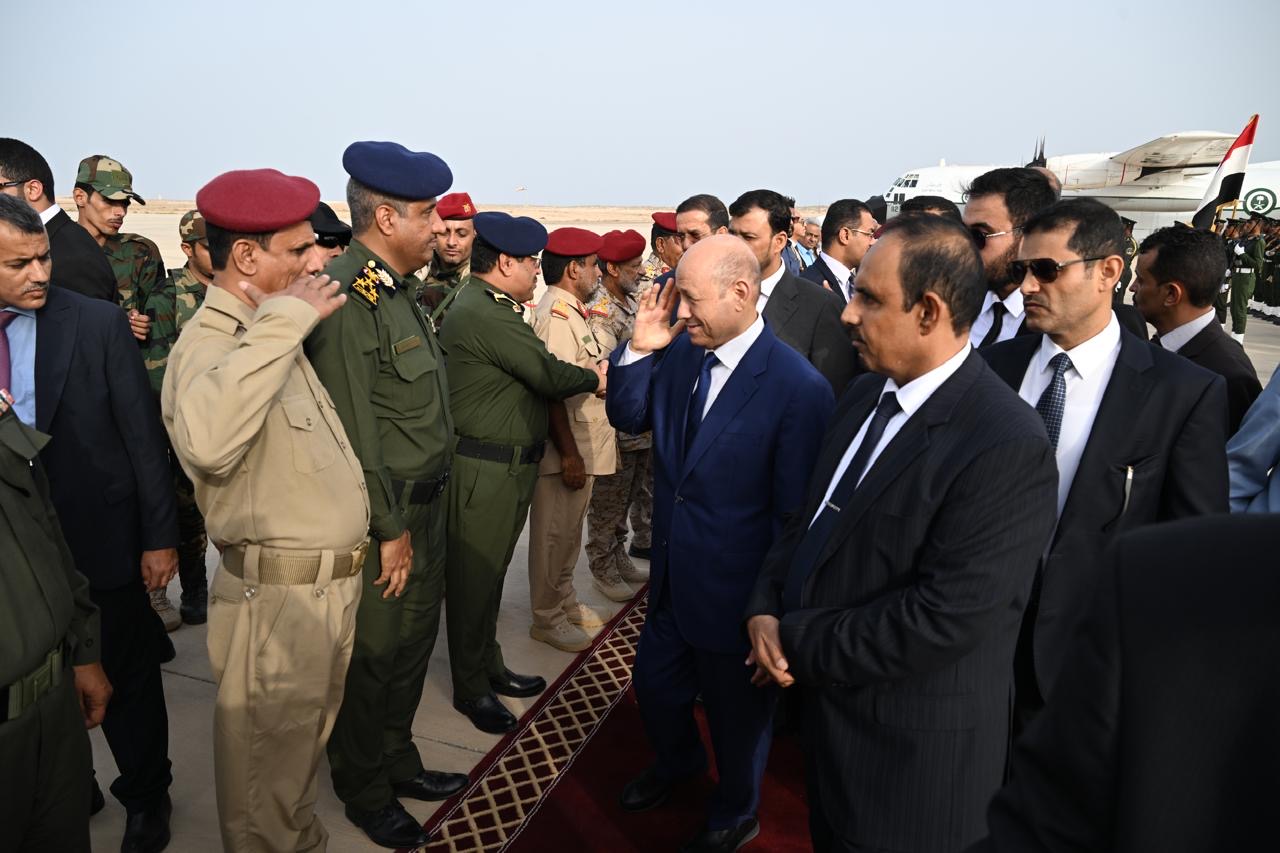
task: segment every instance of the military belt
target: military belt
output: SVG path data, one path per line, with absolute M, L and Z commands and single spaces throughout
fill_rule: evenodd
M 68 645 L 65 640 L 45 657 L 44 661 L 26 676 L 0 689 L 0 723 L 15 719 L 20 716 L 43 697 L 61 684 L 66 664 L 70 658 Z
M 297 585 L 314 583 L 319 575 L 324 552 L 315 550 L 294 550 L 262 547 L 259 553 L 257 566 L 258 582 L 264 584 Z M 353 551 L 334 553 L 332 578 L 339 579 L 355 575 L 361 571 L 368 546 L 367 539 Z M 233 576 L 243 579 L 247 546 L 228 546 L 222 550 L 222 566 Z
M 447 470 L 440 476 L 432 480 L 415 481 L 391 480 L 393 494 L 400 497 L 403 504 L 430 504 L 444 492 L 451 473 Z
M 455 452 L 460 455 L 481 460 L 508 463 L 518 458 L 519 464 L 535 464 L 541 461 L 545 453 L 545 442 L 533 446 L 525 447 L 485 442 L 459 435 Z

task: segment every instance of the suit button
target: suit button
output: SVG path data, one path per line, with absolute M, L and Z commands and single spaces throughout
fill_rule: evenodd
M 676 495 L 675 501 L 678 505 L 684 503 L 684 498 L 681 496 Z

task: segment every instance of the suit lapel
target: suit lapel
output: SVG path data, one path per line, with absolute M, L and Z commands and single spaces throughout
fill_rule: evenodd
M 766 322 L 775 330 L 782 329 L 798 308 L 796 297 L 797 293 L 796 285 L 790 279 L 789 273 L 784 272 L 766 302 L 763 315 Z
M 70 220 L 65 211 L 58 210 L 50 220 L 46 226 L 47 233 L 50 238 L 57 234 Z
M 36 428 L 47 433 L 56 412 L 67 376 L 75 341 L 78 322 L 78 312 L 72 300 L 67 299 L 55 288 L 50 288 L 47 305 L 37 312 L 37 330 L 35 368 L 36 402 Z
M 1218 335 L 1226 335 L 1216 323 L 1212 322 L 1194 336 L 1179 350 L 1178 354 L 1188 358 L 1194 358 L 1200 355 L 1212 345 Z
M 996 374 L 1016 392 L 1020 389 L 1025 373 L 1041 343 L 1041 337 L 1039 333 L 1027 335 L 1020 335 L 1006 341 L 990 346 L 984 350 L 989 365 Z
M 728 424 L 733 421 L 758 388 L 757 376 L 765 371 L 770 351 L 777 341 L 766 328 L 748 350 L 717 395 L 700 426 L 682 466 L 681 482 L 687 477 L 702 456 Z M 686 424 L 688 415 L 686 402 Z

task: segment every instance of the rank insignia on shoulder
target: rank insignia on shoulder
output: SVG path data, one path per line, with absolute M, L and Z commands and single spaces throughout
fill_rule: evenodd
M 497 304 L 508 306 L 516 313 L 522 313 L 522 306 L 506 294 L 486 288 L 484 292 L 488 294 Z
M 377 308 L 379 296 L 377 275 L 370 269 L 365 269 L 360 272 L 351 284 L 351 292 L 358 297 L 370 307 Z
M 570 308 L 563 300 L 556 300 L 550 311 L 551 314 L 562 319 L 568 319 Z
M 588 312 L 591 316 L 604 317 L 609 317 L 609 300 L 605 299 L 593 303 Z

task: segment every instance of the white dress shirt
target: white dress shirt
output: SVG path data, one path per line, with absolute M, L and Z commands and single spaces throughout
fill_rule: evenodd
M 1216 319 L 1214 310 L 1211 306 L 1200 316 L 1170 331 L 1166 335 L 1159 335 L 1159 343 L 1162 348 L 1172 352 L 1177 352 L 1212 322 Z
M 919 410 L 938 388 L 959 369 L 971 351 L 971 347 L 965 345 L 954 355 L 937 367 L 900 387 L 891 378 L 887 380 L 877 401 L 888 393 L 895 393 L 900 411 L 889 420 L 877 445 L 872 452 L 858 481 L 859 485 L 883 451 L 915 412 Z M 872 420 L 872 415 L 868 415 L 846 450 L 835 470 L 823 498 L 810 523 L 815 519 L 830 498 L 861 445 Z
M 60 208 L 57 204 L 52 204 L 47 208 L 38 214 L 43 224 L 47 226 L 53 217 L 59 212 Z
M 776 285 L 780 280 L 785 271 L 785 265 L 780 263 L 778 268 L 773 274 L 761 280 L 760 291 L 757 302 L 757 311 L 762 314 L 766 303 Z
M 852 271 L 842 263 L 826 253 L 822 251 L 819 256 L 835 275 L 839 283 L 842 294 L 846 302 L 852 299 L 851 281 L 852 277 Z
M 1121 348 L 1120 327 L 1113 311 L 1107 326 L 1098 334 L 1067 352 L 1073 366 L 1065 374 L 1065 407 L 1056 452 L 1059 476 L 1057 511 L 1060 516 L 1089 438 L 1101 401 L 1114 369 Z M 1046 335 L 1029 364 L 1019 389 L 1020 397 L 1034 407 L 1053 379 L 1053 371 L 1049 361 L 1063 350 Z
M 996 341 L 1003 341 L 1013 338 L 1024 320 L 1024 298 L 1020 289 L 1016 288 L 1002 301 L 1006 311 L 1002 319 L 1002 327 Z M 981 312 L 970 328 L 970 341 L 974 346 L 978 346 L 991 328 L 993 316 L 992 306 L 997 300 L 996 294 L 988 289 Z

